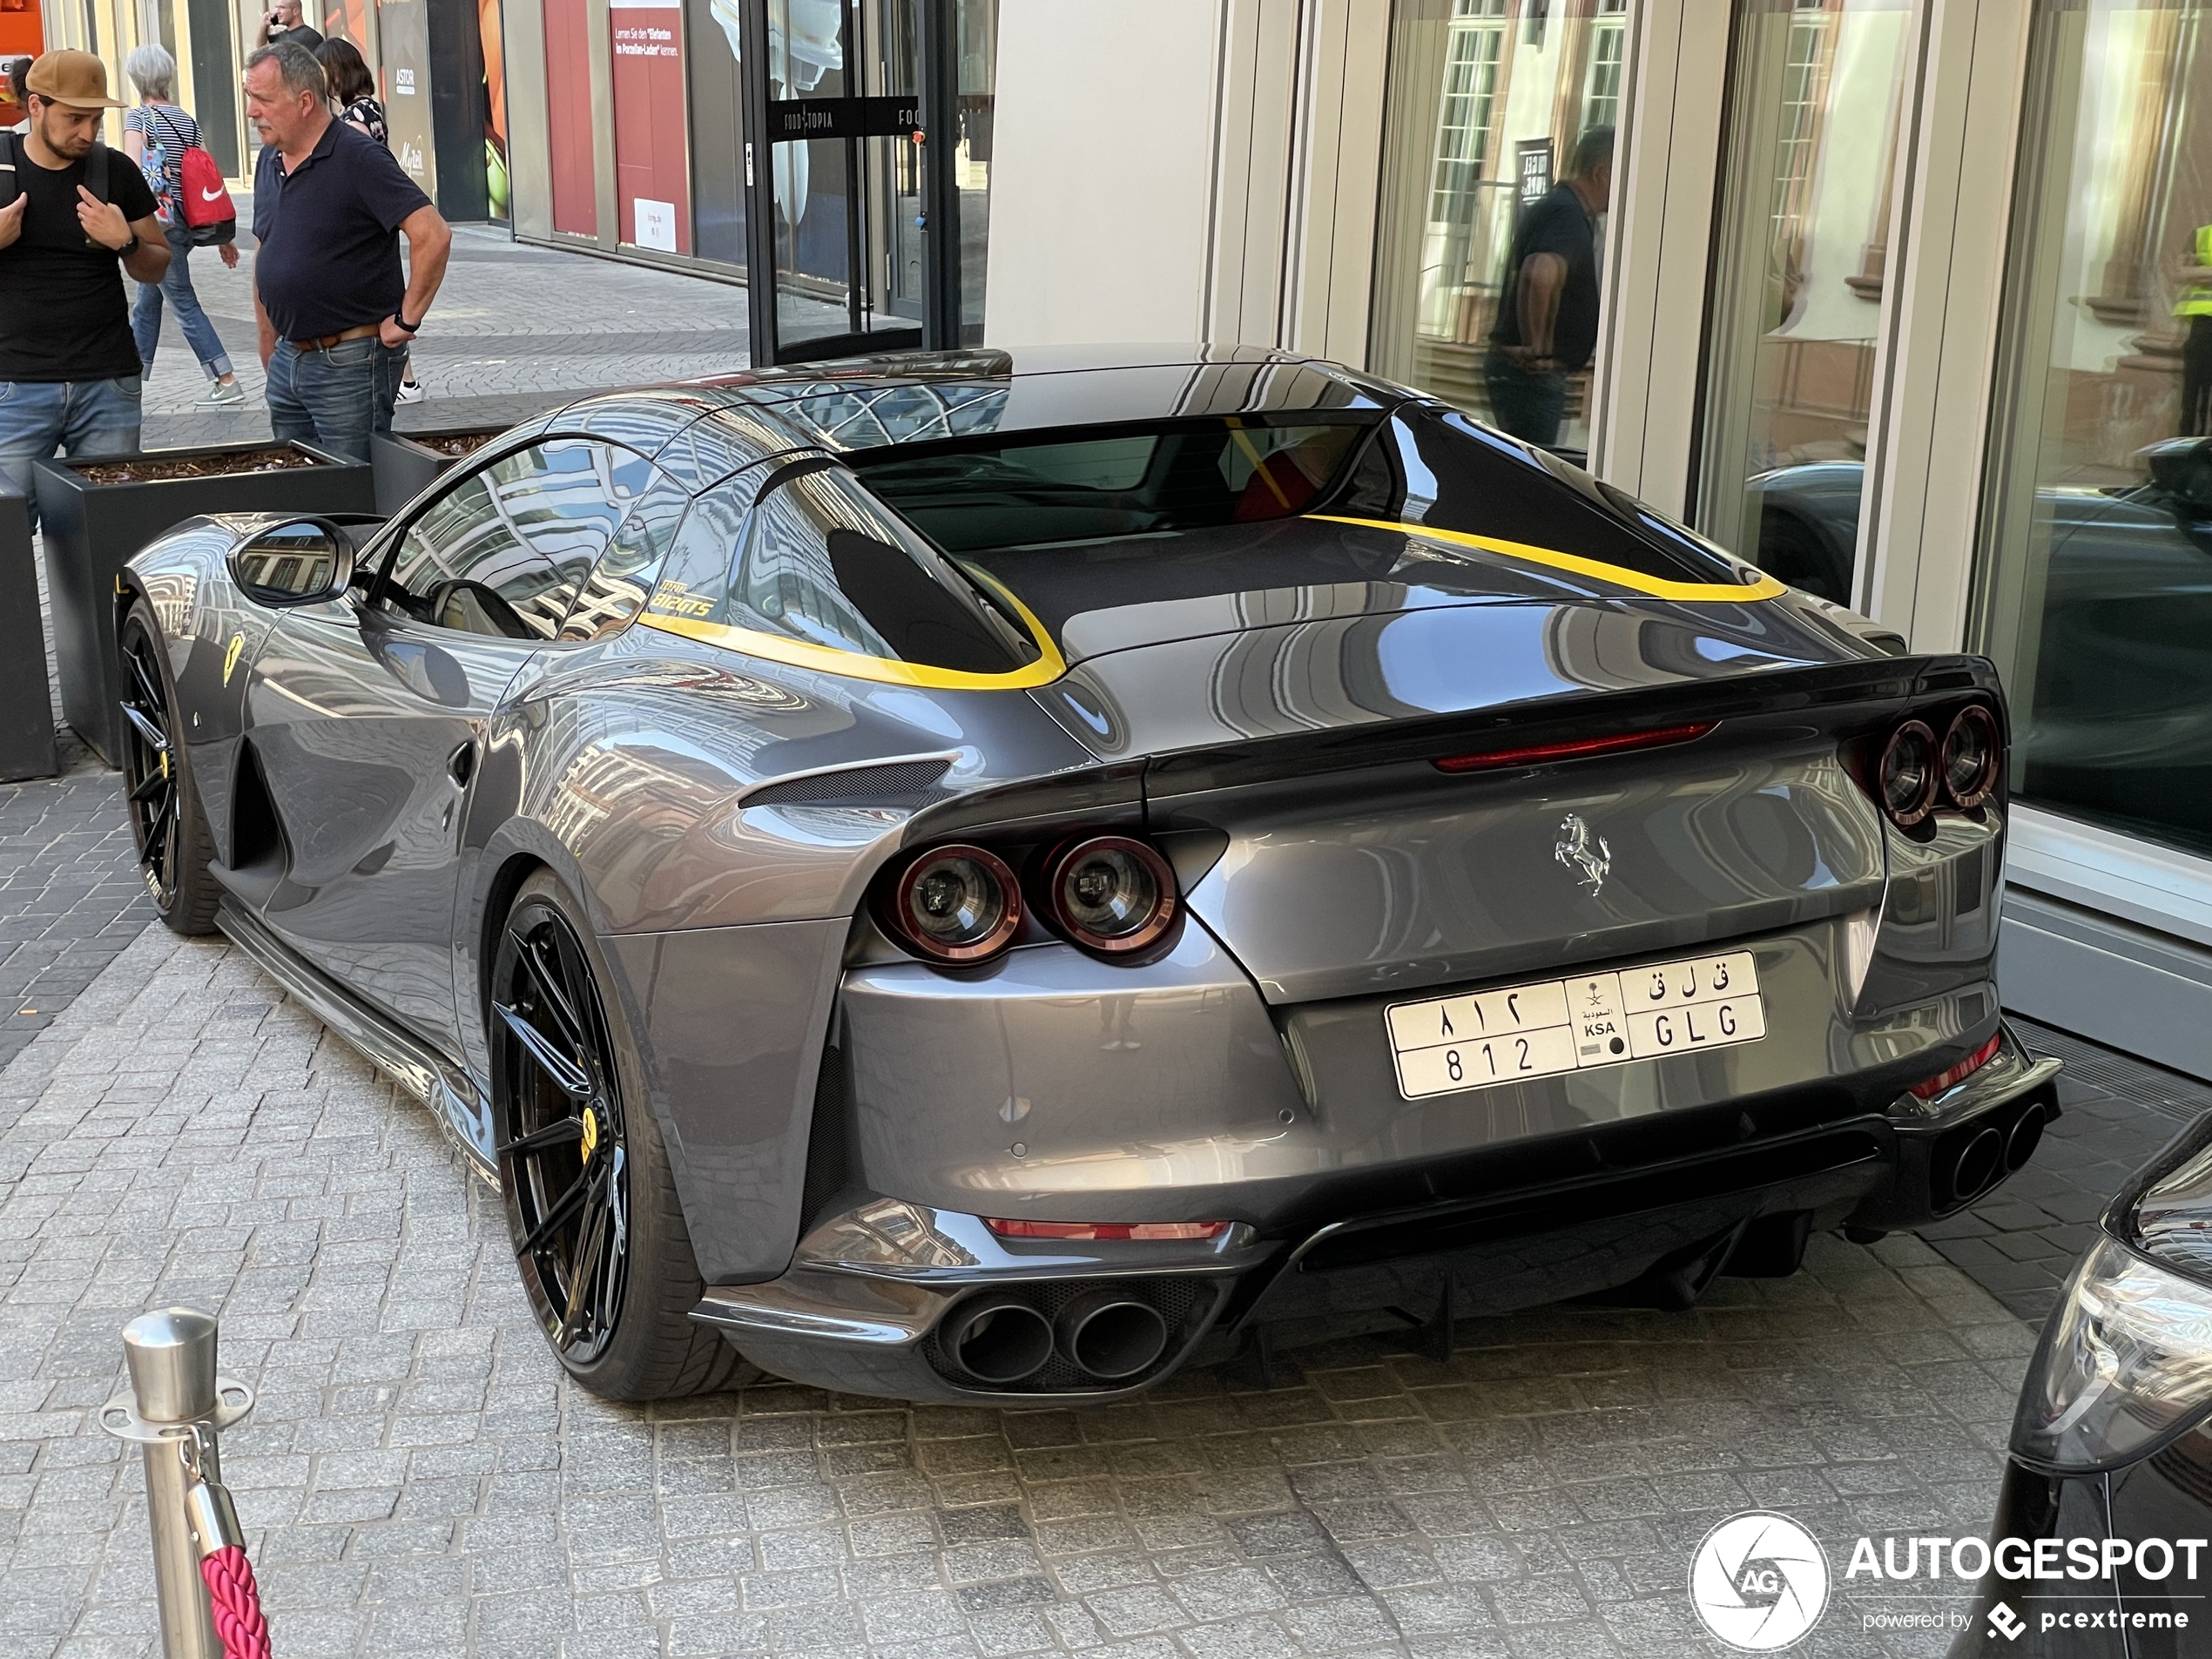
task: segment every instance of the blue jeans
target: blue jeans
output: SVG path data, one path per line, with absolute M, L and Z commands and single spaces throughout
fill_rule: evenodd
M 371 434 L 390 432 L 395 402 L 408 354 L 386 347 L 371 335 L 323 348 L 303 351 L 287 340 L 278 341 L 266 368 L 266 395 L 273 435 L 280 441 L 304 440 L 350 460 L 369 460 Z
M 191 280 L 187 260 L 193 246 L 188 228 L 169 226 L 164 232 L 172 253 L 168 268 L 159 285 L 139 284 L 132 314 L 132 326 L 139 356 L 147 372 L 151 370 L 159 340 L 165 294 L 173 306 L 188 344 L 211 378 L 219 379 L 233 371 L 222 341 L 203 308 Z
M 1487 388 L 1491 403 L 1491 425 L 1527 442 L 1548 448 L 1556 444 L 1568 398 L 1568 375 L 1561 370 L 1531 370 L 1494 351 L 1487 354 L 1485 365 Z
M 60 450 L 71 458 L 132 454 L 140 448 L 142 380 L 138 374 L 125 378 L 69 382 L 0 381 L 0 474 L 30 499 L 32 522 L 37 524 L 35 462 Z

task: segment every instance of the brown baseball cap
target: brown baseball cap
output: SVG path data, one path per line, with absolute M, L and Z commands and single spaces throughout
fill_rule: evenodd
M 47 100 L 77 109 L 125 108 L 124 103 L 107 97 L 107 80 L 105 64 L 96 55 L 79 51 L 57 48 L 37 57 L 30 66 L 25 82 L 26 91 Z

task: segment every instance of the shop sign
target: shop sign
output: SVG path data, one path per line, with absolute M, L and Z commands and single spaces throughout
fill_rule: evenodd
M 826 98 L 774 100 L 768 104 L 769 136 L 772 142 L 916 135 L 922 127 L 919 99 L 912 95 L 883 97 Z

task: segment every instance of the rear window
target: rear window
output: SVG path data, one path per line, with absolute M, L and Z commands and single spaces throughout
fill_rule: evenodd
M 983 439 L 901 448 L 849 457 L 873 492 L 896 509 L 941 547 L 955 553 L 1165 532 L 1290 517 L 1308 510 L 1325 495 L 1370 425 L 1365 421 L 1266 422 L 1244 416 Z
M 1456 412 L 1417 405 L 1397 412 L 1380 441 L 1365 450 L 1329 511 L 1345 516 L 1462 532 L 1578 556 L 1663 581 L 1735 585 L 1742 579 L 1721 550 L 1622 491 L 1548 454 L 1479 426 Z
M 823 461 L 785 468 L 753 502 L 744 482 L 733 480 L 700 496 L 686 516 L 646 614 L 711 627 L 736 628 L 847 653 L 974 673 L 1005 673 L 1036 659 L 1038 649 L 1009 618 L 990 609 L 970 583 L 894 516 L 868 496 L 842 469 Z

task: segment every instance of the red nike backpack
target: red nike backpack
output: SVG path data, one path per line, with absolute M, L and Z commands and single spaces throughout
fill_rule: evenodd
M 202 246 L 232 242 L 235 239 L 236 211 L 218 165 L 206 149 L 194 145 L 184 149 L 179 162 L 181 207 L 185 224 L 191 229 L 192 244 Z

